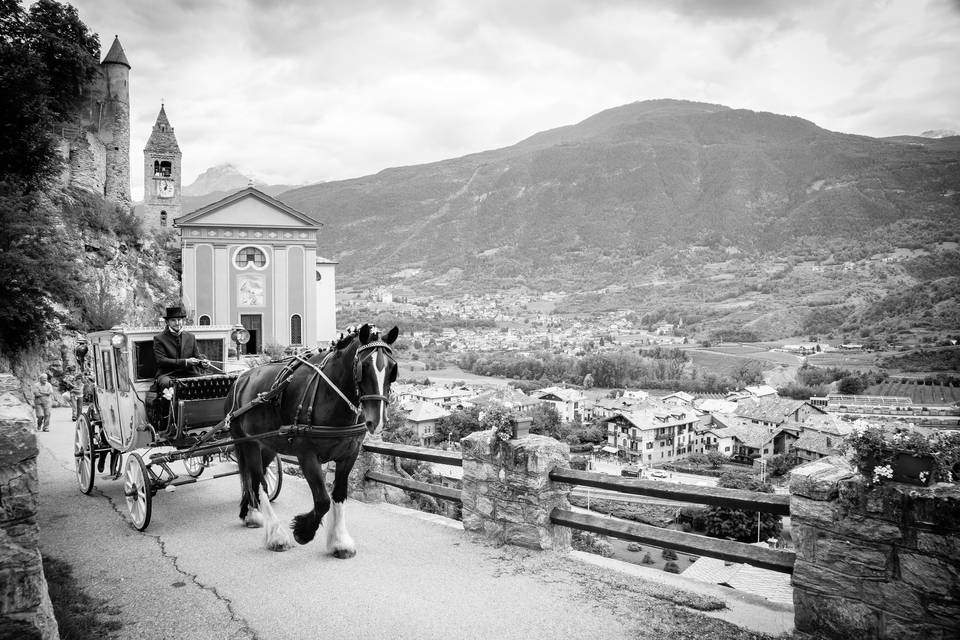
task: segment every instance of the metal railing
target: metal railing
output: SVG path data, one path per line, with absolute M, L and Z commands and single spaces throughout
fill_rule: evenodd
M 748 564 L 773 571 L 792 573 L 796 557 L 795 552 L 775 549 L 662 528 L 614 518 L 556 508 L 550 514 L 551 522 L 558 525 L 688 553 Z M 790 512 L 790 496 L 716 487 L 704 487 L 658 481 L 623 478 L 600 473 L 567 469 L 556 469 L 548 475 L 553 482 L 602 489 L 619 493 L 788 516 Z M 462 454 L 414 446 L 382 442 L 365 442 L 363 448 L 366 452 L 456 466 L 463 466 Z M 364 479 L 428 495 L 462 504 L 462 490 L 369 470 Z

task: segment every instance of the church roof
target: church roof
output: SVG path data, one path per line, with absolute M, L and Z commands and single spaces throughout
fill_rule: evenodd
M 144 151 L 157 153 L 180 154 L 180 150 L 172 127 L 166 114 L 164 105 L 162 104 Z
M 252 186 L 248 186 L 218 201 L 184 215 L 175 220 L 175 226 L 181 226 L 195 224 L 204 224 L 199 220 L 209 213 L 226 207 L 238 201 L 249 197 L 254 198 L 291 216 L 304 224 L 305 228 L 311 228 L 319 229 L 323 224 L 317 221 Z
M 118 36 L 115 35 L 115 38 L 108 52 L 104 58 L 102 64 L 112 63 L 125 65 L 129 69 L 131 66 L 128 61 L 119 40 Z

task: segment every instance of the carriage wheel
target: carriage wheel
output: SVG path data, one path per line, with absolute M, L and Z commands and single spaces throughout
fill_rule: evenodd
M 139 454 L 131 453 L 127 460 L 124 476 L 124 493 L 132 525 L 139 531 L 145 530 L 149 524 L 151 517 L 151 509 L 152 495 L 150 478 L 147 468 Z
M 207 456 L 197 456 L 183 459 L 183 464 L 186 471 L 191 477 L 198 478 L 203 472 L 206 466 Z
M 93 444 L 94 439 L 93 428 L 86 416 L 80 415 L 75 424 L 75 436 L 74 451 L 77 481 L 81 492 L 86 495 L 90 494 L 94 486 L 95 470 L 95 458 Z
M 281 490 L 283 475 L 281 460 L 277 455 L 264 471 L 264 478 L 266 486 L 266 494 L 269 501 L 272 502 L 277 498 Z

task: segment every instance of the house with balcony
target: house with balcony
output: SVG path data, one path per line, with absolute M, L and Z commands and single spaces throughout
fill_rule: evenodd
M 552 405 L 556 410 L 562 422 L 580 421 L 582 414 L 582 406 L 584 399 L 583 393 L 578 390 L 561 387 L 547 387 L 532 393 L 531 397 L 540 402 Z
M 714 424 L 712 432 L 717 441 L 717 451 L 738 461 L 746 462 L 758 458 L 769 458 L 779 453 L 786 453 L 787 441 L 783 436 L 778 441 L 776 436 L 781 436 L 785 432 L 782 428 L 758 424 L 737 415 L 717 413 L 713 415 Z M 782 450 L 776 449 L 777 441 Z
M 628 410 L 620 411 L 605 420 L 607 424 L 607 447 L 616 448 L 620 454 L 632 462 L 650 465 L 671 462 L 683 457 L 693 450 L 695 434 L 695 428 L 699 420 L 699 415 L 694 409 L 667 405 L 650 399 Z

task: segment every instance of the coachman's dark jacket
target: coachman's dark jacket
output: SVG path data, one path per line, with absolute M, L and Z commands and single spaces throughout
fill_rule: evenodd
M 153 337 L 153 348 L 156 365 L 156 376 L 167 375 L 174 377 L 185 377 L 199 375 L 202 370 L 198 367 L 191 367 L 186 364 L 186 358 L 201 358 L 205 357 L 198 351 L 195 336 L 183 330 L 179 335 L 175 335 L 167 329 Z

